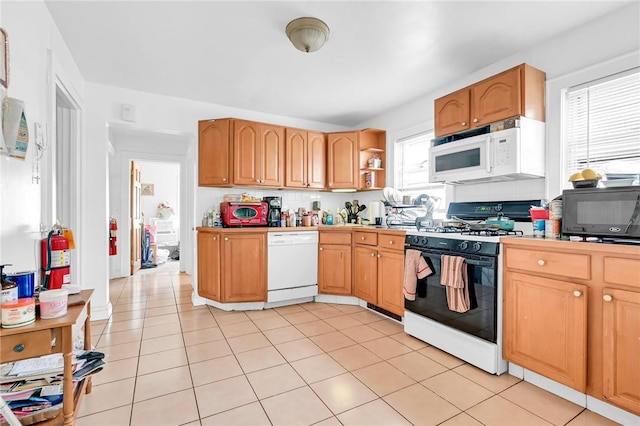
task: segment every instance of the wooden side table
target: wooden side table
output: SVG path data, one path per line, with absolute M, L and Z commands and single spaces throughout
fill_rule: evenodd
M 73 327 L 86 305 L 87 315 L 84 324 L 84 350 L 91 350 L 90 307 L 90 298 L 94 290 L 83 290 L 78 294 L 69 296 L 67 314 L 64 316 L 52 319 L 43 319 L 39 318 L 32 324 L 16 328 L 0 329 L 0 359 L 2 363 L 11 362 L 56 353 L 62 353 L 64 361 L 63 396 L 63 415 L 39 424 L 44 425 L 62 424 L 67 425 L 73 425 L 82 393 L 91 393 L 91 376 L 86 377 L 81 383 L 74 396 L 72 375 Z

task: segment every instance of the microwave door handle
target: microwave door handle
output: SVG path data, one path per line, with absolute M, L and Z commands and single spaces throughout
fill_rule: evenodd
M 491 173 L 492 167 L 492 162 L 491 141 L 491 136 L 488 135 L 486 139 L 486 171 L 487 173 Z
M 638 195 L 636 201 L 635 208 L 630 219 L 628 224 L 625 229 L 624 234 L 628 233 L 629 229 L 633 223 L 637 220 L 639 215 L 640 215 L 640 195 Z

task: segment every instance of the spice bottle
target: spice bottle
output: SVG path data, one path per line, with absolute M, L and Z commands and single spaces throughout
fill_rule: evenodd
M 6 275 L 2 271 L 5 266 L 11 266 L 11 264 L 0 265 L 0 273 L 1 289 L 2 287 L 1 294 L 0 303 L 15 301 L 18 299 L 18 287 L 16 283 L 12 281 L 6 279 Z

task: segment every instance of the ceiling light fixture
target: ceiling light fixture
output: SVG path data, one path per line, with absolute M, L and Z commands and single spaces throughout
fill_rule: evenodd
M 302 17 L 289 22 L 286 28 L 286 32 L 287 36 L 294 46 L 299 50 L 308 53 L 315 51 L 321 48 L 328 39 L 330 31 L 328 26 L 322 21 L 318 19 L 309 17 Z

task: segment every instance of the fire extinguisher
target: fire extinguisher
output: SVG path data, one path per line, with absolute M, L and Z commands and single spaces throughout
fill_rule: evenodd
M 117 220 L 115 218 L 111 218 L 110 220 L 109 227 L 109 254 L 110 256 L 117 255 L 117 239 L 116 232 L 118 228 L 117 224 Z
M 42 288 L 49 290 L 62 288 L 62 284 L 71 284 L 70 263 L 69 240 L 62 235 L 62 231 L 58 230 L 53 230 L 48 233 L 48 237 L 41 240 L 42 279 Z

